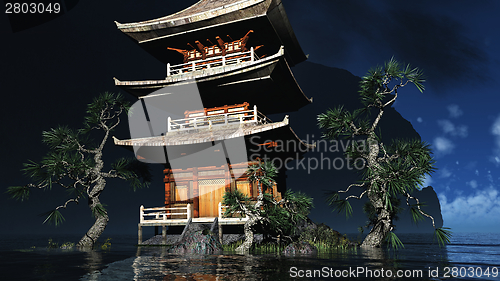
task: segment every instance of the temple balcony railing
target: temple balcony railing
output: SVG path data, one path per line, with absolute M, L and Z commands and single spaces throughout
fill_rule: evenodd
M 259 57 L 255 54 L 253 46 L 250 50 L 251 51 L 228 54 L 224 56 L 219 56 L 207 58 L 203 60 L 198 60 L 186 63 L 175 65 L 170 65 L 170 63 L 167 64 L 167 77 L 175 75 L 189 72 L 193 72 L 201 70 L 227 66 L 228 65 L 238 64 L 244 62 L 253 62 L 259 60 Z
M 193 205 L 188 203 L 186 206 L 174 207 L 169 208 L 165 207 L 145 208 L 141 204 L 140 211 L 140 224 L 157 222 L 175 218 L 178 219 L 183 219 L 188 220 L 186 219 L 192 218 L 193 209 Z
M 224 125 L 239 123 L 240 124 L 257 124 L 255 125 L 273 123 L 270 119 L 257 110 L 257 106 L 253 106 L 253 110 L 247 110 L 207 115 L 203 116 L 178 119 L 173 119 L 168 116 L 167 125 L 167 132 L 187 130 L 193 129 L 208 128 Z
M 172 222 L 186 222 L 190 219 L 194 219 L 192 221 L 203 220 L 203 218 L 193 218 L 193 204 L 187 203 L 186 205 L 168 208 L 166 207 L 144 208 L 144 206 L 140 206 L 140 224 L 143 225 L 154 224 L 158 224 Z M 218 204 L 218 218 L 219 222 L 245 221 L 249 219 L 243 213 L 237 212 L 230 217 L 224 217 L 223 215 L 227 207 L 223 205 L 220 201 Z

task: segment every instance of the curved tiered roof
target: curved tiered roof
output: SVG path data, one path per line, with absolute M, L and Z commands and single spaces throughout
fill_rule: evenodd
M 137 156 L 147 160 L 151 156 L 157 159 L 158 163 L 162 161 L 167 161 L 181 157 L 188 153 L 213 146 L 214 143 L 240 138 L 244 138 L 249 157 L 257 151 L 259 157 L 266 157 L 273 158 L 275 157 L 293 159 L 301 158 L 304 153 L 315 147 L 315 144 L 308 144 L 301 140 L 289 126 L 288 115 L 283 121 L 264 124 L 237 124 L 217 126 L 208 128 L 194 129 L 186 131 L 178 131 L 166 132 L 163 136 L 158 136 L 120 140 L 113 137 L 115 145 L 131 149 L 135 147 L 139 149 L 136 152 Z M 268 141 L 275 142 L 277 141 L 284 145 L 294 141 L 295 144 L 292 149 L 285 149 L 281 147 L 263 149 L 259 146 L 266 145 Z M 164 148 L 169 148 L 167 158 L 165 152 Z M 257 145 L 257 141 L 264 142 Z M 251 137 L 257 137 L 254 141 Z
M 132 23 L 121 23 L 115 22 L 118 28 L 133 39 L 143 48 L 164 63 L 173 62 L 180 60 L 178 52 L 165 50 L 168 47 L 184 49 L 188 42 L 202 41 L 207 39 L 212 40 L 218 36 L 222 37 L 231 36 L 237 39 L 250 30 L 254 30 L 254 35 L 252 35 L 255 45 L 264 45 L 262 51 L 269 54 L 275 54 L 280 46 L 284 45 L 287 49 L 286 60 L 292 66 L 307 59 L 298 42 L 288 19 L 281 0 L 201 0 L 185 10 L 156 19 Z
M 170 76 L 163 80 L 127 81 L 121 81 L 115 78 L 115 84 L 124 90 L 138 97 L 146 96 L 155 91 L 174 84 L 191 83 L 197 82 L 203 104 L 207 107 L 213 107 L 218 106 L 222 103 L 227 104 L 236 104 L 244 102 L 248 102 L 253 105 L 258 104 L 260 110 L 265 114 L 271 114 L 295 111 L 313 101 L 305 95 L 296 81 L 284 57 L 283 48 L 276 54 L 256 61 L 209 68 L 203 70 L 188 72 Z M 235 95 L 243 90 L 249 93 Z

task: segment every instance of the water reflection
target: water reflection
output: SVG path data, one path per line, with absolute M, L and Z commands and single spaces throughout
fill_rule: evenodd
M 102 268 L 103 261 L 101 252 L 92 249 L 84 248 L 77 248 L 76 250 L 81 252 L 84 253 L 84 258 L 85 262 L 83 266 L 81 266 L 89 272 L 89 273 L 96 272 Z
M 357 248 L 353 250 L 308 256 L 285 256 L 277 254 L 258 255 L 250 254 L 242 255 L 228 252 L 218 255 L 178 255 L 168 253 L 166 247 L 138 247 L 135 251 L 135 256 L 109 264 L 105 269 L 86 276 L 80 280 L 135 280 L 139 281 L 154 280 L 269 280 L 275 281 L 296 279 L 292 275 L 296 272 L 315 272 L 313 277 L 306 279 L 313 280 L 322 280 L 331 278 L 331 276 L 316 275 L 328 272 L 343 271 L 361 268 L 374 271 L 383 269 L 387 271 L 406 270 L 419 270 L 424 273 L 419 280 L 429 280 L 428 273 L 428 268 L 442 267 L 449 264 L 447 250 L 434 244 L 430 244 L 428 239 L 415 239 L 405 244 L 406 248 L 393 252 L 383 248 L 374 249 Z M 98 252 L 88 252 L 87 257 L 87 268 L 91 271 L 99 264 L 101 258 Z M 388 280 L 381 277 L 375 276 L 369 280 Z M 393 278 L 390 280 L 407 280 L 408 278 Z M 431 280 L 439 280 L 438 277 Z
M 442 260 L 446 260 L 446 251 L 432 247 L 426 247 L 421 245 L 417 247 L 409 247 L 398 252 L 397 256 L 383 248 L 371 249 L 359 248 L 351 251 L 311 256 L 284 256 L 275 254 L 261 255 L 240 255 L 232 253 L 226 253 L 222 255 L 175 255 L 167 253 L 166 248 L 139 248 L 137 254 L 132 263 L 134 274 L 134 280 L 261 280 L 288 280 L 292 278 L 291 268 L 296 268 L 293 270 L 313 271 L 325 273 L 325 268 L 331 272 L 338 270 L 354 269 L 358 267 L 375 270 L 382 269 L 387 270 L 410 269 L 423 269 L 427 275 L 426 267 L 431 262 L 435 268 Z M 325 276 L 318 276 L 308 279 L 321 279 Z M 384 280 L 384 278 L 371 278 L 371 280 Z

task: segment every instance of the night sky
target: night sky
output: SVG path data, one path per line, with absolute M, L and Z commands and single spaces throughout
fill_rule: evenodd
M 298 73 L 314 64 L 317 71 L 322 69 L 318 64 L 348 71 L 356 76 L 363 76 L 369 68 L 392 58 L 422 68 L 427 77 L 426 90 L 423 94 L 412 88 L 404 88 L 394 107 L 433 148 L 438 171 L 426 180 L 426 186 L 431 184 L 439 197 L 445 226 L 457 232 L 500 232 L 500 112 L 498 105 L 500 46 L 500 2 L 496 1 L 305 1 L 283 0 L 286 11 L 304 52 L 309 55 L 308 61 L 296 67 Z M 61 124 L 77 128 L 83 119 L 85 107 L 95 96 L 104 91 L 119 92 L 112 78 L 123 80 L 160 79 L 165 75 L 165 67 L 119 31 L 114 24 L 115 20 L 121 23 L 152 19 L 173 13 L 187 7 L 197 1 L 66 1 L 66 13 L 45 23 L 30 26 L 24 21 L 22 28 L 2 13 L 0 17 L 1 50 L 0 82 L 4 107 L 0 110 L 1 122 L 2 168 L 0 172 L 0 186 L 3 190 L 10 185 L 24 185 L 30 181 L 20 171 L 23 161 L 40 159 L 47 149 L 41 142 L 41 132 Z M 85 203 L 65 210 L 66 223 L 57 228 L 42 224 L 43 218 L 38 215 L 63 202 L 65 193 L 54 190 L 50 192 L 34 192 L 28 202 L 9 200 L 4 192 L 0 192 L 0 208 L 4 221 L 0 233 L 33 232 L 43 234 L 58 232 L 83 234 L 94 222 Z M 100 200 L 109 206 L 110 220 L 107 233 L 135 233 L 140 205 L 160 207 L 164 199 L 160 166 L 151 166 L 155 177 L 152 187 L 134 193 L 124 182 L 110 180 Z M 109 158 L 131 156 L 129 152 L 110 143 L 107 147 Z M 342 85 L 333 85 L 325 78 L 325 93 L 304 91 L 307 96 L 319 97 Z M 119 128 L 114 135 L 121 139 L 129 137 L 127 125 Z M 355 232 L 359 222 L 345 222 L 352 228 L 332 226 L 346 232 Z M 292 115 L 291 126 L 300 126 L 299 112 Z M 316 198 L 316 205 L 324 205 L 320 198 Z M 296 76 L 300 85 L 304 77 Z M 126 94 L 131 102 L 135 99 Z M 328 187 L 325 181 L 319 184 Z

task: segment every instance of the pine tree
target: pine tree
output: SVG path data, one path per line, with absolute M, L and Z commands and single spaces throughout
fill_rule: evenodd
M 393 232 L 394 228 L 393 222 L 397 207 L 393 203 L 394 199 L 399 200 L 399 196 L 406 198 L 406 202 L 409 207 L 414 221 L 419 221 L 425 218 L 430 219 L 435 229 L 435 233 L 441 245 L 448 241 L 452 233 L 446 228 L 436 228 L 434 218 L 422 210 L 422 205 L 418 199 L 411 194 L 416 190 L 420 190 L 426 175 L 430 175 L 435 169 L 430 146 L 422 140 L 394 140 L 391 145 L 384 144 L 381 140 L 378 126 L 385 110 L 396 101 L 399 89 L 411 83 L 422 93 L 424 80 L 422 72 L 417 68 L 412 68 L 408 65 L 404 66 L 392 58 L 390 61 L 369 71 L 362 79 L 360 83 L 360 99 L 363 107 L 352 112 L 346 110 L 341 106 L 323 113 L 318 116 L 319 127 L 324 130 L 323 138 L 334 140 L 341 138 L 353 140 L 354 145 L 346 152 L 348 159 L 355 159 L 355 163 L 364 163 L 364 167 L 361 182 L 350 184 L 345 190 L 333 191 L 330 195 L 328 201 L 335 210 L 346 212 L 347 217 L 353 212 L 348 199 L 360 199 L 367 196 L 371 205 L 370 224 L 372 228 L 362 244 L 363 246 L 378 247 L 387 241 L 396 248 L 403 244 Z M 356 188 L 359 190 L 359 195 L 351 195 L 341 198 L 340 194 L 344 194 Z
M 60 210 L 67 208 L 70 203 L 80 203 L 80 201 L 86 201 L 95 220 L 94 224 L 80 240 L 77 246 L 84 247 L 92 247 L 103 232 L 109 221 L 108 213 L 104 205 L 99 198 L 105 188 L 107 179 L 112 178 L 118 178 L 128 181 L 134 190 L 149 185 L 151 178 L 149 167 L 145 164 L 134 159 L 119 158 L 113 163 L 108 171 L 105 171 L 103 156 L 104 147 L 110 137 L 110 132 L 120 124 L 120 116 L 128 111 L 130 107 L 120 94 L 105 93 L 94 99 L 92 103 L 88 105 L 87 114 L 83 123 L 83 128 L 76 130 L 61 126 L 42 132 L 42 140 L 48 147 L 48 152 L 40 162 L 30 161 L 24 164 L 24 172 L 34 182 L 23 186 L 10 186 L 7 191 L 13 198 L 23 201 L 28 199 L 32 189 L 52 190 L 56 186 L 61 187 L 70 193 L 71 197 L 65 202 L 46 213 L 45 223 L 51 223 L 58 225 L 65 220 Z M 90 141 L 91 137 L 99 137 L 100 141 L 96 143 Z
M 254 242 L 254 232 L 257 227 L 265 232 L 264 234 L 269 235 L 283 239 L 290 240 L 298 222 L 305 220 L 310 210 L 313 206 L 312 202 L 312 198 L 300 192 L 296 193 L 290 190 L 286 191 L 281 200 L 277 200 L 273 195 L 265 192 L 267 188 L 272 188 L 276 183 L 274 179 L 277 175 L 278 171 L 271 161 L 266 161 L 262 162 L 259 160 L 257 164 L 250 165 L 246 172 L 248 176 L 249 181 L 257 183 L 258 189 L 258 194 L 256 202 L 252 202 L 250 198 L 246 195 L 237 190 L 225 193 L 223 199 L 223 204 L 228 207 L 223 215 L 227 217 L 233 214 L 243 213 L 248 219 L 244 226 L 245 242 L 236 249 L 238 251 L 248 251 L 252 246 Z

